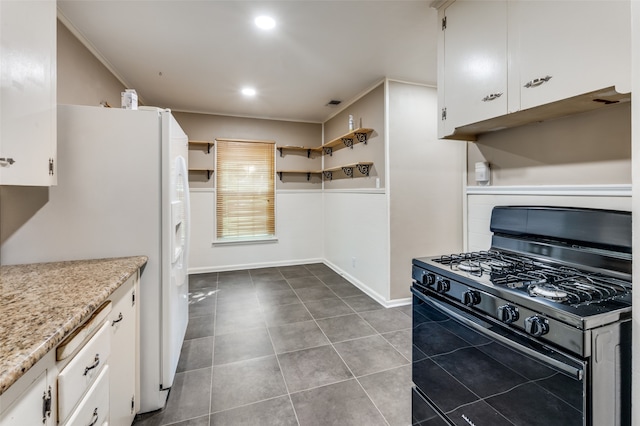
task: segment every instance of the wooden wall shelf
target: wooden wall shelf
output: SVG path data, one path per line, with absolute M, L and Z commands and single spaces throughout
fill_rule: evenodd
M 189 145 L 202 145 L 207 147 L 207 153 L 210 153 L 211 147 L 213 147 L 215 143 L 213 142 L 215 141 L 200 141 L 190 140 L 188 141 Z
M 365 128 L 358 128 L 353 131 L 339 137 L 328 142 L 323 144 L 321 148 L 324 154 L 332 155 L 333 151 L 341 148 L 346 147 L 353 148 L 353 144 L 362 143 L 366 144 L 368 140 L 370 132 L 373 132 L 373 129 Z
M 189 172 L 206 172 L 207 174 L 207 179 L 211 179 L 210 178 L 214 171 L 213 169 L 201 168 L 188 168 Z
M 277 148 L 280 153 L 280 157 L 283 157 L 283 151 L 285 150 L 296 151 L 302 151 L 307 153 L 307 158 L 310 158 L 312 152 L 318 152 L 318 153 L 322 152 L 322 148 L 317 147 L 315 148 L 306 147 L 294 146 L 278 146 Z

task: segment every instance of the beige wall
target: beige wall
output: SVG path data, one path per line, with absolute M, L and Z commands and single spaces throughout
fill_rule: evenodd
M 228 138 L 270 140 L 274 140 L 277 146 L 284 145 L 315 147 L 321 145 L 322 125 L 318 123 L 311 123 L 280 121 L 189 113 L 174 112 L 174 116 L 191 140 L 213 140 L 217 138 Z M 305 152 L 285 151 L 282 157 L 277 152 L 276 161 L 276 169 L 303 170 L 316 170 L 321 169 L 321 157 L 317 154 L 308 159 Z M 306 175 L 283 175 L 283 181 L 277 180 L 277 189 L 322 189 L 320 176 L 312 176 L 310 181 L 306 181 Z M 200 168 L 214 168 L 214 149 L 208 155 L 206 147 L 198 146 L 191 146 L 189 153 L 189 166 Z M 190 184 L 192 188 L 214 188 L 214 175 L 207 180 L 206 173 L 198 172 L 190 172 Z
M 390 233 L 390 300 L 410 297 L 409 287 L 411 280 L 411 262 L 414 257 L 442 254 L 461 251 L 463 246 L 462 211 L 466 142 L 437 140 L 437 92 L 435 88 L 390 81 L 389 85 L 388 106 L 389 185 Z
M 105 101 L 114 108 L 121 108 L 120 94 L 124 88 L 121 82 L 88 50 L 82 44 L 59 20 L 57 26 L 57 56 L 58 69 L 57 94 L 57 104 L 98 105 Z
M 363 177 L 354 169 L 354 178 L 346 178 L 342 172 L 334 172 L 334 180 L 325 182 L 325 189 L 360 188 L 383 188 L 385 184 L 385 139 L 384 116 L 385 112 L 384 85 L 383 83 L 333 117 L 324 124 L 324 143 L 328 142 L 349 132 L 348 123 L 348 115 L 353 115 L 356 127 L 361 127 L 374 129 L 367 144 L 360 143 L 354 145 L 352 149 L 345 147 L 334 151 L 332 156 L 324 155 L 324 169 L 360 162 L 374 162 L 368 177 Z
M 475 162 L 489 161 L 492 171 L 492 185 L 498 186 L 515 185 L 551 185 L 612 184 L 631 183 L 631 104 L 625 104 L 610 106 L 599 110 L 482 135 L 477 142 L 469 144 L 468 159 L 468 185 L 475 185 Z

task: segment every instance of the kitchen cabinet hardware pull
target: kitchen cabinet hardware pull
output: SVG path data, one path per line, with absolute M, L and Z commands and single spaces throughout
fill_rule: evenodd
M 500 92 L 498 93 L 493 93 L 486 96 L 481 100 L 484 102 L 492 101 L 500 97 L 504 93 Z
M 118 323 L 122 321 L 123 320 L 123 316 L 121 312 L 120 312 L 117 319 L 112 321 L 112 326 L 113 326 Z
M 98 408 L 96 407 L 94 410 L 92 417 L 93 421 L 87 426 L 94 426 L 97 422 L 99 418 L 98 412 Z
M 548 75 L 546 76 L 541 78 L 537 78 L 528 82 L 523 86 L 526 88 L 534 88 L 539 86 L 546 82 L 547 82 L 553 77 Z
M 100 363 L 99 354 L 96 354 L 95 359 L 94 357 L 94 362 L 91 366 L 85 367 L 85 370 L 83 376 L 86 376 L 90 370 L 91 370 L 97 367 Z
M 0 165 L 9 165 L 9 166 L 15 163 L 15 160 L 12 158 L 0 158 Z
M 42 420 L 43 424 L 46 423 L 46 419 L 50 417 L 51 415 L 51 407 L 52 399 L 51 392 L 51 388 L 49 385 L 48 391 L 44 392 L 43 395 L 43 403 Z

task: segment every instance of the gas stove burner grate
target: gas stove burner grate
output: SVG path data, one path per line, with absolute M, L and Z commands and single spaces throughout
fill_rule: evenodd
M 528 291 L 530 295 L 535 297 L 538 296 L 554 301 L 559 301 L 561 302 L 567 300 L 568 296 L 568 293 L 552 285 L 542 284 L 534 284 L 528 286 Z
M 493 285 L 503 286 L 523 292 L 532 297 L 538 297 L 559 303 L 575 306 L 594 303 L 624 296 L 630 293 L 630 284 L 605 275 L 594 273 L 587 273 L 571 267 L 554 265 L 548 262 L 537 261 L 525 256 L 492 250 L 445 255 L 433 260 L 447 266 L 453 271 L 476 277 L 487 276 Z
M 434 261 L 449 266 L 451 270 L 467 272 L 472 275 L 481 276 L 484 274 L 503 273 L 531 269 L 533 262 L 528 259 L 505 255 L 496 251 L 482 251 L 478 252 L 473 252 L 456 254 L 444 255 Z

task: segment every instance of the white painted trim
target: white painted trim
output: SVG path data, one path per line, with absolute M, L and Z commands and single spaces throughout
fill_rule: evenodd
M 342 270 L 338 267 L 325 259 L 324 263 L 338 274 L 369 296 L 385 307 L 388 301 L 381 295 L 374 291 L 363 283 L 354 277 Z
M 191 188 L 190 186 L 189 191 L 192 193 L 216 193 L 215 188 Z
M 119 82 L 126 88 L 131 87 L 120 73 L 116 69 L 99 51 L 72 23 L 62 12 L 58 7 L 57 12 L 57 18 L 89 51 L 92 55 L 96 57 Z M 138 100 L 142 105 L 146 104 L 143 97 L 138 92 Z
M 219 246 L 240 245 L 252 245 L 256 244 L 277 243 L 279 238 L 275 237 L 268 237 L 266 238 L 255 238 L 232 240 L 215 240 L 212 242 L 212 246 Z
M 311 259 L 296 260 L 272 262 L 259 263 L 245 264 L 227 265 L 219 267 L 209 267 L 189 268 L 189 274 L 201 274 L 215 272 L 220 272 L 240 270 L 265 268 L 272 267 L 279 267 L 295 265 L 300 265 L 318 263 L 324 263 L 322 259 L 316 258 Z
M 397 299 L 387 301 L 381 296 L 367 287 L 361 282 L 331 263 L 323 259 L 305 259 L 301 260 L 284 261 L 248 264 L 227 265 L 220 267 L 210 267 L 190 268 L 188 273 L 191 275 L 219 272 L 242 270 L 249 269 L 247 270 L 271 267 L 278 267 L 296 265 L 301 265 L 317 263 L 323 263 L 366 294 L 371 297 L 386 308 L 410 305 L 413 299 L 409 298 Z
M 390 82 L 394 82 L 403 84 L 412 85 L 437 89 L 437 86 L 433 84 L 419 83 L 403 80 L 396 79 L 392 78 L 387 78 L 386 80 Z
M 295 194 L 299 193 L 304 194 L 320 194 L 322 193 L 322 189 L 276 189 L 276 194 Z
M 611 185 L 551 185 L 529 186 L 466 186 L 466 195 L 535 195 L 568 196 L 612 196 L 631 197 L 632 193 L 632 184 L 613 184 Z
M 384 188 L 377 189 L 361 188 L 354 188 L 352 189 L 326 189 L 322 192 L 327 193 L 343 193 L 364 194 L 385 194 L 386 192 Z
M 390 117 L 390 89 L 391 83 L 389 79 L 385 79 L 384 86 L 384 115 L 383 119 L 384 125 L 384 138 L 385 178 L 384 189 L 386 192 L 386 200 L 385 204 L 386 210 L 386 250 L 385 250 L 387 270 L 386 277 L 387 286 L 385 298 L 385 301 L 391 297 L 392 270 L 391 241 L 391 193 L 392 189 L 391 180 L 393 173 L 390 166 Z

